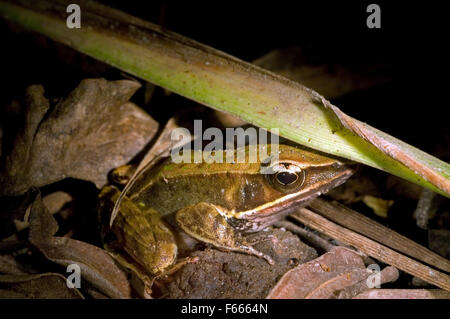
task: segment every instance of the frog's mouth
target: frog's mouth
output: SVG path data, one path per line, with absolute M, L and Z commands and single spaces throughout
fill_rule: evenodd
M 259 206 L 249 210 L 234 214 L 229 220 L 229 223 L 236 229 L 246 232 L 254 232 L 259 231 L 267 227 L 291 213 L 293 209 L 304 206 L 313 199 L 344 183 L 355 171 L 353 168 L 348 168 L 336 173 L 332 178 L 319 185 L 315 184 L 301 190 L 300 192 L 289 194 L 271 202 Z

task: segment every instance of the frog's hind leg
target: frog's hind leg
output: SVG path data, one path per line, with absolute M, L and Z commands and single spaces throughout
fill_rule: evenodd
M 269 264 L 274 264 L 273 258 L 255 249 L 242 238 L 227 221 L 225 217 L 220 214 L 217 207 L 208 203 L 202 202 L 195 205 L 181 209 L 177 212 L 175 218 L 177 223 L 187 234 L 200 241 L 222 249 L 241 252 L 257 256 L 265 259 Z
M 158 213 L 154 210 L 150 208 L 144 210 L 135 206 L 134 203 L 128 200 L 124 200 L 120 207 L 119 213 L 116 218 L 113 225 L 113 231 L 117 238 L 122 248 L 147 271 L 152 275 L 156 275 L 168 268 L 175 262 L 177 254 L 177 247 L 174 235 L 167 225 L 161 219 Z

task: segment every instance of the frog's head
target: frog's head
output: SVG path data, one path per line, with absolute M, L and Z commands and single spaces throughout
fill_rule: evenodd
M 258 163 L 260 173 L 248 177 L 245 184 L 240 190 L 240 196 L 243 200 L 240 206 L 228 216 L 235 228 L 250 232 L 261 230 L 289 212 L 289 208 L 301 206 L 318 196 L 345 182 L 355 172 L 355 165 L 338 159 L 325 156 L 299 148 L 285 145 L 279 145 L 276 160 L 263 159 Z

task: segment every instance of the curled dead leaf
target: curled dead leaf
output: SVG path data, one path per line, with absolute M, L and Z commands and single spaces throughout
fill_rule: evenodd
M 368 276 L 364 263 L 360 255 L 346 248 L 341 247 L 337 247 L 315 259 L 300 265 L 284 274 L 283 276 L 267 295 L 266 299 L 292 299 L 315 298 L 331 298 L 337 292 L 362 280 Z
M 24 127 L 17 135 L 14 148 L 7 158 L 0 177 L 0 181 L 3 186 L 0 191 L 2 195 L 20 195 L 32 186 L 39 187 L 70 177 L 93 182 L 99 188 L 106 184 L 108 172 L 113 168 L 127 163 L 148 143 L 157 131 L 158 124 L 145 112 L 128 100 L 141 85 L 137 82 L 128 80 L 110 81 L 103 79 L 86 79 L 65 99 L 58 103 L 52 110 L 45 96 L 43 86 L 30 86 L 26 92 L 28 105 Z
M 69 238 L 52 236 L 56 233 L 58 226 L 56 221 L 44 205 L 40 195 L 38 195 L 32 206 L 30 214 L 30 226 L 29 241 L 48 259 L 63 266 L 67 266 L 71 264 L 77 264 L 81 270 L 81 278 L 106 295 L 112 298 L 131 298 L 131 288 L 126 274 L 122 269 L 118 267 L 113 258 L 104 250 L 89 244 Z

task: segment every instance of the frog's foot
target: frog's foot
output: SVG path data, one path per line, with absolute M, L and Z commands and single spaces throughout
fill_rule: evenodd
M 157 275 L 158 279 L 160 277 L 169 276 L 176 272 L 184 266 L 184 265 L 192 263 L 195 263 L 199 261 L 199 257 L 188 257 L 184 258 L 178 259 L 176 263 L 163 270 L 160 274 Z
M 129 260 L 129 257 L 118 251 L 110 247 L 105 247 L 107 251 L 115 260 L 122 268 L 126 269 L 127 272 L 131 274 L 131 285 L 136 292 L 141 297 L 145 299 L 152 299 L 152 289 L 156 276 L 150 275 L 135 264 Z
M 274 264 L 273 258 L 255 249 L 243 239 L 219 212 L 219 208 L 209 203 L 202 202 L 195 205 L 181 209 L 177 212 L 175 217 L 177 223 L 187 234 L 200 241 L 225 250 L 241 252 L 257 256 L 264 259 L 270 264 Z
M 262 252 L 255 249 L 251 246 L 247 244 L 246 244 L 239 246 L 239 249 L 231 249 L 233 250 L 247 253 L 264 259 L 271 265 L 275 264 L 274 260 L 268 255 L 263 253 Z

